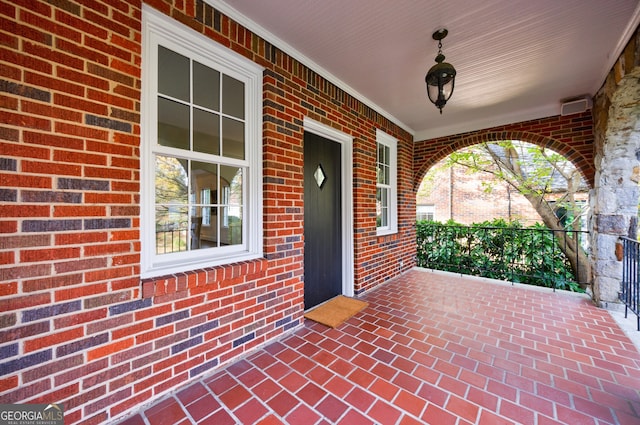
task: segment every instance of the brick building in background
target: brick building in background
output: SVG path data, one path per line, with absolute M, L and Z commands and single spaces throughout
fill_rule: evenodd
M 444 167 L 442 162 L 435 165 L 432 174 L 421 183 L 416 196 L 416 216 L 418 220 L 428 219 L 443 222 L 450 220 L 463 224 L 479 223 L 496 219 L 503 219 L 507 221 L 518 221 L 526 226 L 542 222 L 541 218 L 529 201 L 516 190 L 506 183 L 497 181 L 495 177 L 485 173 L 470 173 L 465 167 Z M 587 190 L 575 194 L 579 204 L 585 205 L 588 195 Z M 547 197 L 552 200 L 555 196 L 551 194 Z M 490 191 L 485 190 L 487 186 L 491 187 Z
M 463 167 L 453 167 L 449 168 L 439 168 L 434 173 L 433 179 L 424 180 L 418 191 L 416 199 L 417 219 L 431 218 L 441 222 L 451 220 L 464 224 L 471 224 L 501 218 L 511 222 L 517 220 L 525 224 L 532 224 L 540 221 L 539 215 L 526 199 L 505 183 L 492 181 L 492 189 L 490 193 L 486 192 L 482 182 L 488 180 L 494 180 L 489 176 L 483 176 L 479 174 L 469 173 Z M 432 214 L 426 218 L 424 213 Z
M 420 183 L 416 196 L 416 219 L 421 220 L 430 220 L 442 222 L 451 221 L 467 225 L 500 219 L 509 222 L 518 222 L 523 226 L 530 226 L 536 223 L 542 223 L 542 219 L 530 201 L 515 187 L 491 172 L 471 169 L 463 165 L 449 165 L 449 157 L 432 166 Z M 587 211 L 589 186 L 573 164 L 565 159 L 559 160 L 552 166 L 547 155 L 562 157 L 553 151 L 547 149 L 544 157 L 535 154 L 538 150 L 530 143 L 515 140 L 512 143 L 520 162 L 521 171 L 526 179 L 538 179 L 537 183 L 546 187 L 543 201 L 556 211 L 556 216 L 567 224 L 573 222 L 574 212 L 567 212 L 568 192 L 569 184 L 564 176 L 571 175 L 578 178 L 576 192 L 572 195 L 577 209 L 576 213 L 580 215 L 581 227 L 586 231 Z M 500 157 L 504 157 L 499 144 L 489 145 L 490 149 Z M 490 166 L 488 170 L 494 169 Z

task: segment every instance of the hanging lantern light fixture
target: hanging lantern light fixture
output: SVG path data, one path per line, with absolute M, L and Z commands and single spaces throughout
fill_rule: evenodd
M 442 109 L 453 93 L 456 73 L 455 69 L 450 63 L 444 62 L 445 57 L 442 53 L 442 40 L 449 34 L 447 29 L 442 28 L 433 33 L 432 38 L 438 41 L 438 54 L 435 59 L 436 64 L 430 68 L 425 78 L 429 100 L 440 110 L 440 114 L 442 114 Z

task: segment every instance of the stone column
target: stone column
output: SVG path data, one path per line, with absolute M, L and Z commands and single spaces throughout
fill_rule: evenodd
M 616 84 L 614 78 L 610 78 L 596 98 L 596 105 L 594 109 L 595 133 L 595 162 L 596 172 L 594 186 L 590 194 L 592 247 L 592 253 L 594 285 L 594 300 L 602 305 L 619 302 L 618 298 L 622 274 L 622 263 L 616 258 L 615 249 L 620 236 L 636 237 L 640 173 L 640 69 L 635 69 Z

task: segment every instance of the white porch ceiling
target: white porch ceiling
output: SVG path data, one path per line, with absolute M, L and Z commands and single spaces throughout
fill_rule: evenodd
M 304 63 L 413 133 L 416 141 L 560 114 L 561 101 L 578 96 L 595 94 L 640 21 L 640 9 L 638 0 L 354 0 L 208 0 L 212 5 Z M 437 42 L 430 37 L 434 31 L 445 26 L 450 32 L 443 42 L 443 53 L 457 71 L 455 91 L 441 114 L 427 98 L 424 78 L 437 53 Z

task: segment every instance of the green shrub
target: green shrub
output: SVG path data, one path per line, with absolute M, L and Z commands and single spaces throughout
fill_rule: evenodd
M 421 267 L 472 275 L 579 292 L 584 292 L 576 282 L 569 264 L 554 238 L 553 232 L 540 224 L 523 228 L 519 222 L 507 222 L 501 219 L 479 223 L 468 226 L 451 221 L 444 223 L 429 221 L 417 221 L 417 264 Z

